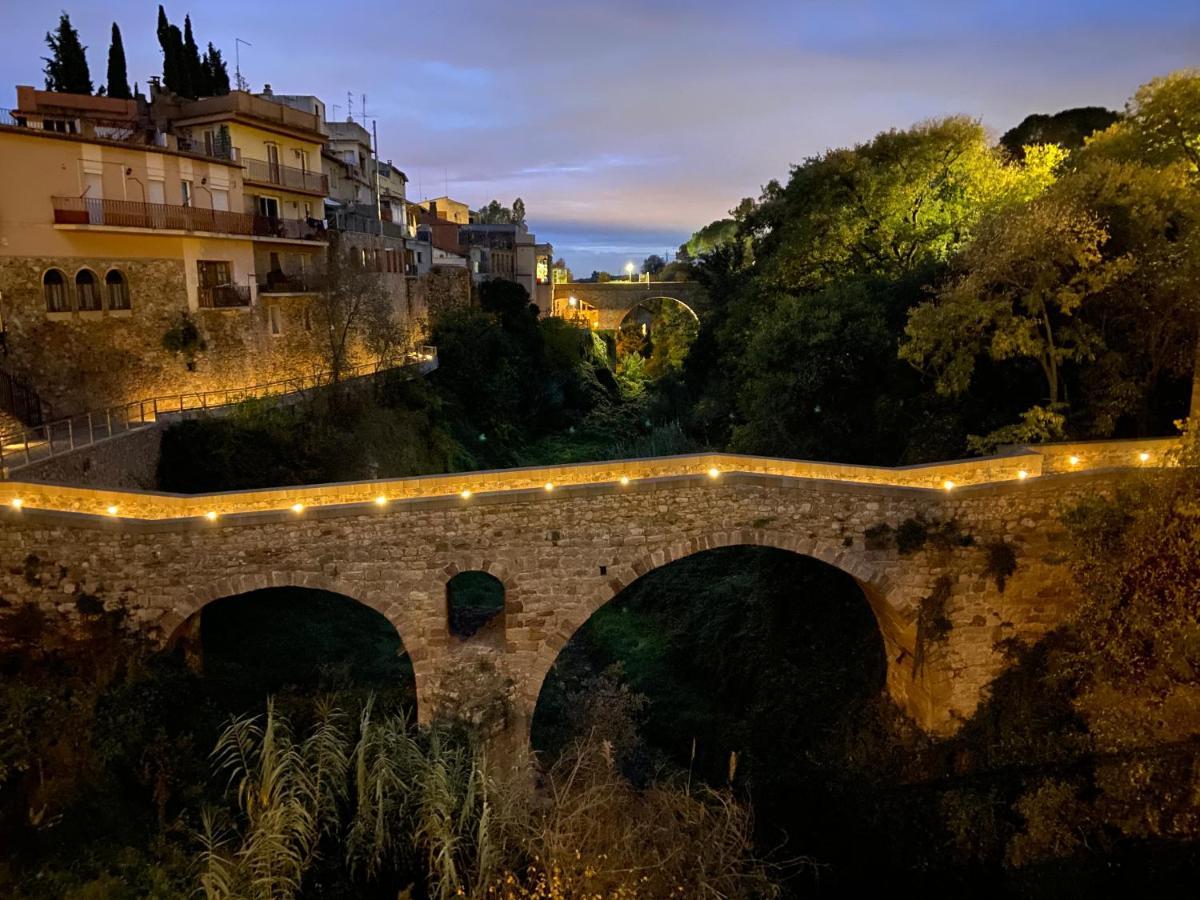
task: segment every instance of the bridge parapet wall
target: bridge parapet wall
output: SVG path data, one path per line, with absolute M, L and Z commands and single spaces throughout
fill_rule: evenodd
M 894 468 L 783 459 L 724 453 L 712 453 L 461 473 L 193 495 L 129 490 L 116 490 L 14 481 L 0 482 L 0 505 L 18 503 L 23 510 L 37 509 L 122 519 L 160 520 L 222 518 L 247 514 L 311 512 L 321 508 L 454 497 L 465 499 L 500 492 L 550 490 L 585 487 L 613 489 L 648 479 L 740 474 L 933 490 L 955 489 L 1031 479 L 1052 473 L 1162 465 L 1179 444 L 1176 438 L 1150 440 L 1051 444 L 1013 450 L 1003 455 Z

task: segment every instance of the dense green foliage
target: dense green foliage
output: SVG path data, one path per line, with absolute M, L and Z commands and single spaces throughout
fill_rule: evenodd
M 1081 107 L 1061 111 L 1055 114 L 1031 114 L 1002 136 L 999 143 L 1013 159 L 1024 159 L 1025 147 L 1048 144 L 1055 144 L 1067 150 L 1075 150 L 1084 146 L 1086 140 L 1095 133 L 1106 129 L 1120 118 L 1119 114 L 1102 107 Z
M 697 274 L 708 286 L 714 308 L 687 363 L 689 388 L 699 399 L 690 426 L 708 443 L 748 452 L 893 464 L 990 450 L 1003 441 L 1166 434 L 1185 412 L 1200 310 L 1193 289 L 1200 257 L 1200 213 L 1196 163 L 1200 158 L 1200 76 L 1182 72 L 1139 89 L 1124 117 L 1086 142 L 1046 133 L 1049 144 L 1026 147 L 1017 159 L 989 144 L 979 123 L 955 117 L 886 133 L 851 149 L 834 150 L 796 166 L 786 184 L 770 182 L 757 202 L 709 228 L 726 236 L 705 243 Z M 1092 118 L 1067 116 L 1081 130 Z

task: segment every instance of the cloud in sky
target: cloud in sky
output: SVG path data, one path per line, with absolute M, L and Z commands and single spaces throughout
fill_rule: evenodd
M 364 93 L 370 117 L 377 119 L 382 153 L 409 173 L 413 196 L 451 193 L 474 205 L 522 196 L 539 237 L 559 236 L 561 252 L 578 271 L 621 266 L 627 252 L 670 240 L 670 247 L 809 155 L 927 117 L 966 112 L 1000 132 L 1029 114 L 1089 103 L 1119 107 L 1136 86 L 1157 74 L 1200 62 L 1200 4 L 1163 0 L 1089 0 L 981 2 L 880 0 L 772 0 L 731 4 L 724 0 L 555 0 L 516 7 L 464 0 L 451 7 L 345 2 L 207 0 L 191 9 L 197 40 L 215 42 L 233 65 L 235 36 L 253 44 L 242 50 L 242 70 L 256 91 L 269 82 L 277 92 L 318 94 L 344 117 L 349 90 L 357 114 Z M 103 81 L 110 22 L 121 24 L 132 78 L 142 83 L 162 68 L 154 31 L 157 4 L 131 0 L 90 1 L 67 6 L 89 52 L 94 81 Z M 5 26 L 0 35 L 0 84 L 41 83 L 42 34 L 55 25 L 56 9 L 2 0 Z M 180 23 L 189 6 L 172 1 L 165 5 L 172 20 Z

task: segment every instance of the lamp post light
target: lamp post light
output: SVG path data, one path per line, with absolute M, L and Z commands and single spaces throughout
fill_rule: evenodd
M 626 262 L 625 269 L 627 273 L 628 280 L 632 283 L 632 278 L 635 267 L 633 262 Z

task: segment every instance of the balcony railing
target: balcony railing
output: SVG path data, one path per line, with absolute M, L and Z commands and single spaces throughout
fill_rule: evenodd
M 279 186 L 284 188 L 326 196 L 328 192 L 328 184 L 327 177 L 321 173 L 257 159 L 243 158 L 242 163 L 245 169 L 244 178 L 246 182 Z
M 204 308 L 231 308 L 248 307 L 251 303 L 251 292 L 248 286 L 232 284 L 211 286 L 200 286 L 199 291 L 199 307 Z
M 266 282 L 259 284 L 258 290 L 260 294 L 312 293 L 319 289 L 318 280 L 314 275 L 304 273 L 300 274 L 268 273 L 266 277 Z
M 401 239 L 412 236 L 407 228 L 400 223 L 384 221 L 376 218 L 352 213 L 336 212 L 330 220 L 330 227 L 336 230 L 354 233 L 381 235 L 388 237 Z
M 276 237 L 297 240 L 326 241 L 325 224 L 320 220 L 291 220 L 186 206 L 78 197 L 52 197 L 55 224 L 104 226 L 158 230 L 177 230 L 256 237 Z

